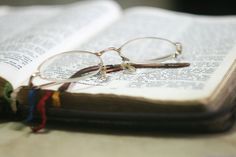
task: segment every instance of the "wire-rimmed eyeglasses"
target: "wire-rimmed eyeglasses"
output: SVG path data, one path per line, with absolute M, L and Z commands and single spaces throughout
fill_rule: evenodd
M 143 37 L 130 40 L 126 42 L 118 48 L 110 47 L 101 51 L 96 52 L 84 51 L 76 50 L 78 51 L 70 51 L 58 54 L 51 57 L 46 60 L 40 65 L 35 73 L 31 75 L 29 82 L 29 86 L 33 88 L 40 88 L 47 87 L 58 84 L 65 83 L 77 82 L 81 80 L 85 80 L 88 78 L 97 74 L 101 74 L 102 78 L 106 78 L 106 73 L 109 73 L 117 71 L 124 70 L 127 72 L 134 72 L 138 68 L 176 68 L 185 67 L 191 65 L 188 63 L 162 63 L 162 62 L 173 59 L 182 53 L 182 45 L 178 42 L 174 42 L 164 38 L 154 37 Z M 117 53 L 121 60 L 121 64 L 104 65 L 103 60 L 101 56 L 109 51 L 113 51 Z M 42 79 L 49 81 L 49 83 L 38 85 L 34 85 L 33 79 L 38 76 Z

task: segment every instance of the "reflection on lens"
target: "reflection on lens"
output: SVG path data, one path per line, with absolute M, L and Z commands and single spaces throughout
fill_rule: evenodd
M 158 59 L 164 58 L 175 54 L 176 50 L 176 48 L 175 44 L 170 41 L 164 39 L 152 37 L 148 37 L 150 38 L 140 38 L 132 40 L 124 44 L 121 48 L 121 54 L 126 57 L 135 62 L 141 62 L 154 61 L 152 62 L 158 61 Z
M 95 75 L 99 72 L 100 68 L 101 61 L 100 58 L 92 53 L 84 51 L 70 51 L 72 52 L 68 52 L 57 55 L 50 58 L 44 62 L 42 64 L 39 69 L 40 73 L 40 76 L 45 79 L 53 81 L 58 81 L 65 80 L 73 78 L 73 79 L 78 78 L 82 78 L 88 76 Z

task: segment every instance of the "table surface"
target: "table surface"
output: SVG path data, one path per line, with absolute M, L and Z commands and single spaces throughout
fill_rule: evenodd
M 47 156 L 54 157 L 52 156 L 61 157 L 67 156 L 92 157 L 94 156 L 99 157 L 116 157 L 120 156 L 125 157 L 142 157 L 146 156 L 151 157 L 153 156 L 168 157 L 236 157 L 236 127 L 225 133 L 209 134 L 180 134 L 146 133 L 141 133 L 131 132 L 127 133 L 114 131 L 104 132 L 91 130 L 83 131 L 79 129 L 70 130 L 66 129 L 50 129 L 49 132 L 45 133 L 32 134 L 30 128 L 20 123 L 12 122 L 0 123 L 0 157 L 43 157 Z

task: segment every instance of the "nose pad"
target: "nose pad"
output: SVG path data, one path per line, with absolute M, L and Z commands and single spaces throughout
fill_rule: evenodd
M 103 82 L 104 82 L 108 81 L 108 77 L 106 72 L 106 68 L 107 67 L 103 66 L 100 72 L 100 78 L 99 79 Z
M 124 62 L 121 64 L 123 71 L 124 69 L 123 73 L 126 74 L 134 74 L 136 72 L 136 68 L 129 63 L 128 62 Z

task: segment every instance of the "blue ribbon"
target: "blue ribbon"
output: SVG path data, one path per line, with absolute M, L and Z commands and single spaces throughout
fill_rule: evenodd
M 36 105 L 36 93 L 37 89 L 31 89 L 28 94 L 28 97 L 29 107 L 30 105 L 29 110 L 29 114 L 26 120 L 26 122 L 28 122 L 32 121 L 33 117 L 34 110 Z

